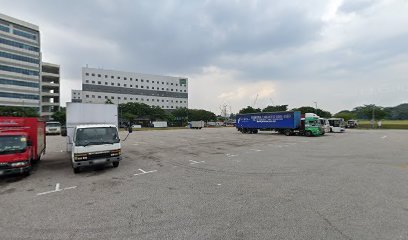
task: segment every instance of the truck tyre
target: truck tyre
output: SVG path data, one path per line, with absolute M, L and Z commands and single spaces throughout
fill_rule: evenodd
M 286 136 L 290 136 L 292 133 L 290 129 L 286 129 L 284 132 L 284 133 Z
M 73 167 L 73 172 L 76 174 L 80 173 L 80 168 L 78 167 Z
M 305 134 L 305 136 L 310 137 L 311 136 L 311 132 L 310 131 L 306 131 Z
M 119 162 L 114 162 L 112 163 L 114 168 L 117 168 L 119 166 Z
M 256 129 L 252 131 L 253 134 L 257 134 L 258 133 L 258 129 Z

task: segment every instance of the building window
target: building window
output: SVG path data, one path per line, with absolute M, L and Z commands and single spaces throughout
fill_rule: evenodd
M 108 85 L 108 82 L 105 82 L 105 85 Z
M 178 103 L 177 99 L 175 102 Z
M 102 98 L 100 97 L 102 96 L 98 96 L 98 99 Z
M 105 75 L 105 78 L 108 78 L 108 75 Z
M 131 81 L 134 79 L 130 78 L 130 82 Z
M 120 76 L 118 76 L 117 79 L 120 79 Z
M 133 99 L 134 98 L 130 98 L 131 102 Z
M 144 86 L 141 86 L 141 88 L 144 88 Z
M 120 83 L 117 83 L 117 86 L 120 86 Z
M 126 85 L 128 84 L 124 84 L 124 87 L 128 86 Z
M 143 78 L 142 80 L 141 78 L 141 82 L 144 82 Z
M 117 97 L 118 100 L 122 99 L 120 98 L 122 97 Z
M 135 98 L 135 100 L 138 100 L 138 98 Z
M 86 95 L 86 98 L 89 98 L 89 95 Z
M 95 84 L 95 81 L 92 81 L 92 84 Z
M 96 75 L 99 77 L 101 77 L 101 74 Z
M 175 85 L 178 86 L 178 84 Z
M 111 99 L 115 99 L 114 96 L 111 96 Z
M 170 84 L 173 85 L 173 83 Z
M 126 76 L 125 78 L 124 76 L 124 80 L 127 80 Z
M 114 76 L 111 76 L 111 79 L 114 79 Z
M 134 86 L 130 85 L 130 89 L 131 88 Z
M 98 84 L 101 84 L 101 81 L 98 81 Z
M 135 88 L 138 88 L 138 85 L 135 85 Z
M 108 96 L 105 96 L 105 99 L 108 99 Z
M 112 81 L 111 86 L 114 86 L 114 83 Z
M 149 83 L 149 80 L 146 80 L 147 83 Z
M 161 83 L 164 85 L 164 82 Z
M 149 89 L 149 86 L 146 86 L 146 89 Z
M 127 97 L 124 97 L 124 100 L 127 100 Z
M 170 107 L 173 108 L 173 106 Z
M 173 89 L 170 90 L 173 91 Z
M 170 101 L 173 103 L 173 100 Z
M 135 79 L 135 81 L 138 81 L 138 79 Z
M 89 73 L 85 73 L 86 76 L 89 76 Z
M 166 102 L 169 102 L 169 100 L 166 100 Z
M 89 83 L 89 80 L 86 80 L 86 83 Z
M 164 90 L 164 88 L 161 89 Z
M 95 95 L 92 95 L 92 98 L 95 98 Z
M 152 83 L 155 83 L 153 80 Z
M 164 102 L 164 100 L 161 101 Z
M 92 72 L 91 76 L 95 76 L 94 72 L 93 74 Z
M 146 99 L 146 101 L 149 101 L 149 99 Z

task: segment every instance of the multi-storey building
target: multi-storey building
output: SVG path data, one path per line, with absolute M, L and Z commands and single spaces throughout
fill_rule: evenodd
M 167 110 L 188 107 L 188 78 L 155 75 L 147 74 L 126 72 L 84 67 L 82 70 L 82 90 L 72 90 L 72 102 L 99 103 L 104 103 L 107 101 L 117 104 L 132 102 L 144 103 L 151 106 L 156 106 Z
M 41 86 L 41 116 L 48 120 L 50 119 L 53 113 L 59 110 L 60 106 L 60 66 L 55 64 L 48 63 L 42 62 L 42 66 L 41 79 L 42 77 Z
M 5 106 L 11 106 L 32 107 L 40 111 L 40 97 L 41 67 L 40 34 L 38 26 L 7 16 L 0 13 L 0 105 Z

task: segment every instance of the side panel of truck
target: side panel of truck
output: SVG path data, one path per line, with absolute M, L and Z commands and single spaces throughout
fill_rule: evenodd
M 247 128 L 248 129 L 297 129 L 300 127 L 301 117 L 301 113 L 297 111 L 293 112 L 284 112 L 264 113 L 242 114 L 238 114 L 236 117 L 236 127 L 239 129 Z

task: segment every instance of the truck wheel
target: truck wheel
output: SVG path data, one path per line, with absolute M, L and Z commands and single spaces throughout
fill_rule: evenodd
M 76 174 L 80 173 L 80 168 L 79 167 L 75 167 L 74 169 L 73 167 L 73 172 Z
M 287 129 L 284 131 L 284 133 L 286 136 L 290 136 L 292 134 L 291 130 Z
M 254 132 L 252 133 L 257 134 L 258 133 L 258 129 L 256 129 L 252 131 Z
M 305 136 L 310 137 L 311 136 L 311 132 L 310 131 L 306 131 L 305 134 Z
M 119 166 L 119 162 L 114 162 L 112 163 L 114 168 L 117 168 Z

